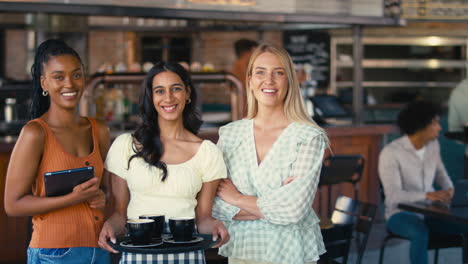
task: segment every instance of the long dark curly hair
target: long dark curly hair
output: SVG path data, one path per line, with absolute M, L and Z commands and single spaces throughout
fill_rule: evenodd
M 51 57 L 63 55 L 71 55 L 77 58 L 82 65 L 82 60 L 77 52 L 63 41 L 58 39 L 50 39 L 41 43 L 37 49 L 34 60 L 34 62 L 31 68 L 32 82 L 31 102 L 30 111 L 30 118 L 33 119 L 37 118 L 41 116 L 46 112 L 47 112 L 50 106 L 50 100 L 49 96 L 43 96 L 42 93 L 43 91 L 40 80 L 41 76 L 43 73 L 44 65 L 48 62 Z
M 190 101 L 186 104 L 182 115 L 184 128 L 196 135 L 202 123 L 200 114 L 196 107 L 197 95 L 188 72 L 179 64 L 175 62 L 170 62 L 160 61 L 152 67 L 145 77 L 140 94 L 140 115 L 142 122 L 137 128 L 135 132 L 132 134 L 133 138 L 140 147 L 134 148 L 135 154 L 131 156 L 128 162 L 128 167 L 130 167 L 130 163 L 133 158 L 140 157 L 144 159 L 147 163 L 156 167 L 163 171 L 162 182 L 168 177 L 167 165 L 160 160 L 164 152 L 164 148 L 160 136 L 160 130 L 158 122 L 158 114 L 153 103 L 153 89 L 152 85 L 154 77 L 160 73 L 169 71 L 178 75 L 185 85 L 186 91 L 190 91 Z

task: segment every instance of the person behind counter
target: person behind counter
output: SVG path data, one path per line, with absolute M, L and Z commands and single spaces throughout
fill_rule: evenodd
M 220 249 L 220 254 L 229 257 L 230 264 L 247 263 L 281 263 L 294 264 L 315 263 L 325 251 L 318 218 L 311 207 L 317 187 L 325 148 L 328 141 L 324 131 L 313 122 L 306 113 L 300 91 L 299 85 L 290 56 L 284 49 L 267 44 L 261 44 L 254 52 L 248 65 L 247 86 L 248 112 L 246 119 L 237 121 L 220 128 L 218 145 L 222 150 L 229 173 L 229 179 L 223 180 L 218 188 L 213 214 L 217 218 L 223 220 L 232 236 L 232 240 Z
M 243 38 L 238 40 L 234 43 L 234 48 L 236 56 L 236 60 L 230 72 L 242 83 L 243 94 L 241 98 L 244 103 L 244 109 L 241 109 L 244 115 L 247 111 L 247 104 L 246 93 L 245 89 L 246 81 L 247 67 L 251 56 L 253 52 L 258 45 L 259 44 L 255 41 Z
M 406 106 L 400 113 L 398 117 L 398 126 L 404 135 L 385 146 L 380 155 L 378 168 L 380 178 L 385 194 L 385 214 L 388 229 L 394 233 L 410 240 L 410 259 L 412 264 L 424 264 L 428 263 L 427 251 L 429 232 L 447 233 L 451 234 L 468 233 L 468 226 L 459 225 L 442 220 L 409 212 L 402 211 L 397 208 L 398 204 L 404 202 L 414 202 L 420 200 L 425 200 L 449 203 L 454 193 L 453 185 L 441 160 L 439 143 L 437 138 L 441 128 L 439 122 L 440 109 L 438 105 L 424 101 L 416 101 Z M 433 186 L 434 182 L 440 186 L 441 190 L 435 191 Z
M 31 70 L 33 83 L 31 113 L 32 120 L 23 127 L 11 156 L 6 178 L 5 201 L 5 210 L 9 216 L 33 216 L 33 231 L 28 250 L 28 263 L 109 263 L 109 253 L 98 247 L 98 235 L 104 220 L 104 216 L 100 209 L 106 205 L 103 175 L 104 168 L 103 163 L 109 147 L 109 131 L 105 124 L 88 117 L 79 116 L 77 109 L 79 101 L 84 91 L 84 69 L 79 55 L 63 41 L 51 39 L 44 42 L 38 47 Z M 75 187 L 71 193 L 55 197 L 45 197 L 44 173 L 76 168 L 94 166 L 95 177 Z
M 116 235 L 123 234 L 127 219 L 136 219 L 145 214 L 158 214 L 165 215 L 166 220 L 172 217 L 195 217 L 199 233 L 212 233 L 214 239 L 221 237 L 218 247 L 228 241 L 229 235 L 223 223 L 211 216 L 213 202 L 220 179 L 226 177 L 226 171 L 221 152 L 211 141 L 201 139 L 196 135 L 202 122 L 196 109 L 196 93 L 188 73 L 181 65 L 171 62 L 159 62 L 147 73 L 140 95 L 142 123 L 133 134 L 128 133 L 120 135 L 111 146 L 105 165 L 112 174 L 112 183 L 115 202 L 115 212 L 105 223 L 100 235 L 99 245 L 108 251 L 116 253 L 107 243 L 108 238 L 115 242 Z M 205 263 L 204 252 L 200 250 L 187 253 L 173 254 L 136 254 L 123 252 L 121 263 L 135 263 L 131 261 L 137 259 L 142 263 L 171 263 Z

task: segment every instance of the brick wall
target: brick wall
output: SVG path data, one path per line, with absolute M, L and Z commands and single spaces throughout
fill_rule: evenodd
M 198 52 L 199 56 L 203 61 L 200 62 L 204 63 L 209 62 L 214 64 L 216 70 L 230 71 L 232 65 L 235 60 L 235 54 L 233 46 L 235 41 L 241 38 L 246 38 L 254 40 L 258 40 L 260 38 L 256 32 L 252 32 L 208 32 L 200 34 L 200 38 L 201 42 L 200 49 Z M 192 53 L 198 53 L 195 49 Z
M 255 31 L 241 31 L 237 32 L 206 32 L 200 34 L 201 44 L 198 52 L 195 50 L 192 52 L 201 58 L 201 63 L 212 63 L 217 71 L 230 71 L 235 60 L 234 43 L 241 38 L 246 38 L 261 42 L 260 35 Z M 212 104 L 230 104 L 229 89 L 226 84 L 202 84 L 199 88 L 203 103 Z M 278 45 L 282 45 L 282 34 L 276 30 L 271 32 L 265 32 L 263 35 L 263 41 L 264 41 Z
M 235 60 L 235 55 L 233 46 L 235 41 L 241 38 L 247 38 L 258 41 L 263 37 L 263 41 L 278 45 L 282 45 L 282 34 L 278 31 L 274 31 L 264 32 L 262 36 L 256 31 L 243 31 L 241 32 L 210 32 L 200 33 L 200 46 L 192 51 L 193 59 L 198 58 L 201 63 L 212 63 L 217 71 L 225 71 L 229 72 Z M 120 62 L 127 63 L 129 56 L 127 47 L 129 44 L 129 36 L 128 32 L 109 31 L 93 31 L 88 33 L 88 54 L 82 54 L 83 57 L 87 56 L 88 66 L 87 64 L 88 73 L 92 74 L 96 72 L 102 64 L 107 63 L 114 65 Z M 29 71 L 26 70 L 26 31 L 22 30 L 8 30 L 6 36 L 7 43 L 6 74 L 7 78 L 22 80 L 29 78 Z M 216 104 L 230 104 L 229 87 L 223 84 L 204 84 L 199 86 L 200 96 L 203 100 L 203 103 Z M 133 54 L 137 59 L 140 54 Z M 138 42 L 134 44 L 138 47 Z
M 1 13 L 0 18 L 0 23 L 5 24 L 21 24 L 25 22 L 25 15 L 20 13 Z
M 90 74 L 95 73 L 98 69 L 103 63 L 109 63 L 115 65 L 121 62 L 126 63 L 127 59 L 127 53 L 126 32 L 114 31 L 93 31 L 88 33 L 88 59 L 89 63 L 88 68 Z
M 6 30 L 5 39 L 6 43 L 5 44 L 6 49 L 5 52 L 5 74 L 7 79 L 22 80 L 29 79 L 30 77 L 29 71 L 26 66 L 26 30 Z

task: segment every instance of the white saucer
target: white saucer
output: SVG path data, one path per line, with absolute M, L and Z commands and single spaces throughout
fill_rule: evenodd
M 160 239 L 156 239 L 154 240 L 148 244 L 142 244 L 134 245 L 131 240 L 123 241 L 120 244 L 120 246 L 134 248 L 152 247 L 157 246 L 163 244 L 163 241 Z
M 193 239 L 188 241 L 176 241 L 172 238 L 174 237 L 169 237 L 163 238 L 163 241 L 167 243 L 177 244 L 181 244 L 196 243 L 202 241 L 203 241 L 203 237 L 195 236 L 193 236 Z

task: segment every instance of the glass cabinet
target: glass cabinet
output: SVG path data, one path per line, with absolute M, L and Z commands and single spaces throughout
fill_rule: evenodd
M 377 103 L 394 103 L 405 102 L 419 96 L 442 103 L 447 101 L 451 91 L 457 84 L 467 76 L 467 38 L 451 38 L 431 36 L 432 37 L 363 37 L 363 48 L 364 52 L 362 64 L 364 73 L 363 84 L 366 94 L 371 95 L 375 98 Z M 330 87 L 331 92 L 340 95 L 351 89 L 353 85 L 353 76 L 352 37 L 331 37 Z

